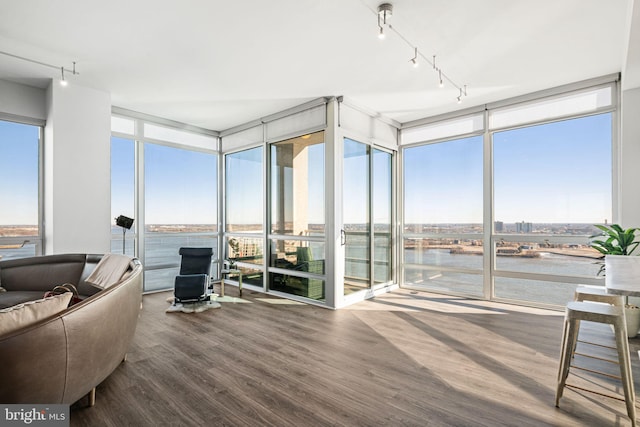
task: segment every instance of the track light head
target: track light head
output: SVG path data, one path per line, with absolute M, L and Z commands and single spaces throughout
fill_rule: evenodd
M 414 67 L 414 68 L 419 66 L 418 57 L 418 50 L 416 46 L 414 49 L 414 57 L 409 60 L 409 62 L 411 62 Z
M 67 86 L 68 84 L 69 83 L 65 80 L 64 71 L 64 67 L 61 67 L 61 76 L 60 85 L 63 86 Z
M 384 40 L 385 36 L 384 30 L 382 26 L 380 26 L 379 29 L 378 38 L 382 40 L 383 38 Z
M 393 9 L 393 5 L 389 3 L 383 3 L 378 6 L 378 12 L 379 20 L 381 20 L 383 25 L 388 25 L 387 21 L 392 14 Z

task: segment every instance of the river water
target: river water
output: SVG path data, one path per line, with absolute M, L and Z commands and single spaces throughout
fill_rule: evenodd
M 542 252 L 540 257 L 530 258 L 515 256 L 500 256 L 496 258 L 495 296 L 503 298 L 550 304 L 563 305 L 571 298 L 576 283 L 566 283 L 501 277 L 501 272 L 533 273 L 566 276 L 595 277 L 599 268 L 593 259 L 561 255 Z M 483 296 L 483 256 L 471 254 L 451 254 L 448 249 L 405 249 L 402 262 L 404 283 L 409 286 L 444 292 L 452 292 L 478 296 Z M 146 236 L 146 267 L 153 267 L 179 263 L 178 249 L 183 246 L 206 246 L 217 248 L 216 238 L 209 235 L 187 235 L 179 233 L 153 233 Z M 145 290 L 170 288 L 178 268 L 173 267 L 151 270 L 147 274 Z M 357 261 L 365 258 L 365 245 L 350 245 L 348 256 L 354 261 L 346 263 L 346 275 L 353 277 L 365 277 L 368 264 Z M 3 260 L 33 256 L 35 252 L 35 245 L 27 243 L 24 247 L 16 249 L 7 249 L 0 251 Z M 122 241 L 115 233 L 111 248 L 111 252 L 122 253 Z M 133 239 L 128 236 L 125 240 L 125 253 L 133 254 Z M 380 272 L 388 267 L 376 256 L 375 270 Z M 439 267 L 469 270 L 473 271 L 462 273 L 439 270 Z M 380 253 L 388 253 L 388 247 L 375 249 Z M 379 273 L 382 278 L 386 273 Z M 428 265 L 429 269 L 421 268 Z

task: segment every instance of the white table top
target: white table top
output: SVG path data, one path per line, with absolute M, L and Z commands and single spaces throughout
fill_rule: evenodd
M 640 296 L 640 257 L 636 256 L 615 256 L 607 255 L 605 258 L 605 287 L 609 293 L 628 296 Z

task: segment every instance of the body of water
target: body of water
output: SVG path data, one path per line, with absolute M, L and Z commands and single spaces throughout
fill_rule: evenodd
M 496 262 L 495 295 L 504 298 L 564 305 L 571 297 L 576 284 L 499 277 L 500 271 L 556 275 L 595 277 L 599 268 L 594 259 L 541 252 L 541 257 L 529 258 L 517 256 L 497 256 Z M 404 250 L 404 284 L 429 290 L 448 291 L 479 296 L 483 295 L 483 256 L 472 254 L 453 254 L 447 249 L 417 249 L 409 248 Z M 217 248 L 217 236 L 183 233 L 146 233 L 145 265 L 147 269 L 145 289 L 150 290 L 171 288 L 180 263 L 179 248 L 185 246 L 214 247 L 214 260 L 218 259 Z M 346 276 L 356 278 L 368 277 L 367 247 L 364 242 L 351 239 L 347 249 Z M 390 249 L 385 240 L 376 241 L 374 268 L 376 281 L 384 281 L 389 275 Z M 3 260 L 35 256 L 35 244 L 27 244 L 20 248 L 0 250 Z M 111 252 L 123 253 L 122 236 L 117 228 L 111 243 Z M 125 236 L 125 253 L 133 256 L 134 234 L 129 232 Z M 451 272 L 437 268 L 476 270 L 474 274 Z M 419 266 L 429 266 L 428 271 Z

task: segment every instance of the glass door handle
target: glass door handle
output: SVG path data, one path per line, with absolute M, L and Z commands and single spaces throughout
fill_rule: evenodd
M 344 229 L 341 229 L 341 245 L 344 246 L 346 245 L 346 233 Z

